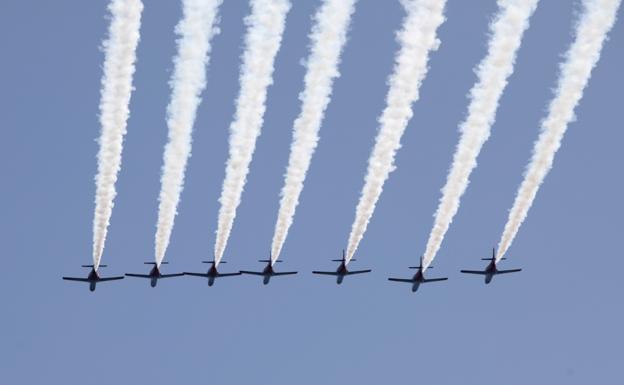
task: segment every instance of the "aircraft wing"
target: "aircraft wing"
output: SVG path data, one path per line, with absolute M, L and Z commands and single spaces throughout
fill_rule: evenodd
M 173 274 L 162 274 L 157 278 L 164 278 L 177 277 L 182 276 L 185 274 L 183 273 L 177 273 Z
M 247 274 L 263 276 L 266 275 L 262 272 L 248 271 L 241 271 L 239 272 L 243 274 Z
M 509 270 L 499 270 L 495 273 L 498 274 L 503 274 L 508 273 L 519 272 L 523 270 L 521 269 L 511 269 Z
M 444 281 L 449 279 L 445 277 L 446 278 L 438 278 L 426 279 L 423 281 L 424 283 L 431 282 Z
M 373 270 L 368 269 L 367 270 L 363 270 L 351 271 L 347 272 L 346 275 L 352 275 L 357 274 L 368 273 L 372 271 Z
M 311 273 L 315 274 L 324 275 L 328 275 L 335 276 L 342 275 L 338 273 L 333 271 L 314 271 Z
M 118 276 L 114 277 L 109 277 L 101 278 L 97 281 L 100 282 L 110 281 L 123 279 L 126 277 L 122 276 Z
M 235 272 L 237 273 L 220 273 L 216 276 L 218 277 L 222 277 L 235 276 L 243 274 L 240 272 Z
M 149 275 L 141 274 L 127 273 L 124 275 L 133 277 L 148 278 L 148 279 L 153 278 Z
M 482 275 L 486 275 L 487 273 L 484 271 L 466 270 L 460 270 L 461 273 L 476 274 Z
M 92 282 L 88 279 L 84 278 L 66 277 L 62 277 L 63 280 L 75 281 L 82 282 Z
M 412 279 L 408 279 L 394 278 L 388 278 L 389 281 L 400 282 L 413 283 L 416 282 Z
M 207 278 L 210 276 L 206 273 L 198 273 L 188 272 L 184 272 L 185 275 L 195 276 Z
M 291 275 L 297 274 L 299 272 L 277 272 L 273 273 L 274 276 Z

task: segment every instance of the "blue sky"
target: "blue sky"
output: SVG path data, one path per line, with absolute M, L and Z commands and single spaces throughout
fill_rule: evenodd
M 61 281 L 60 276 L 85 274 L 79 265 L 90 261 L 97 144 L 99 88 L 103 56 L 99 48 L 107 30 L 106 1 L 33 2 L 10 0 L 0 3 L 0 45 L 3 49 L 0 127 L 7 136 L 0 142 L 2 278 L 0 296 L 4 309 L 0 322 L 0 383 L 205 383 L 207 375 L 216 383 L 318 383 L 407 384 L 417 378 L 428 384 L 526 383 L 532 381 L 573 384 L 614 383 L 621 377 L 623 334 L 621 245 L 624 185 L 620 175 L 624 158 L 620 118 L 624 35 L 621 19 L 613 28 L 551 172 L 507 257 L 505 267 L 523 267 L 522 273 L 496 279 L 487 288 L 478 277 L 460 276 L 459 268 L 478 268 L 499 237 L 557 79 L 558 63 L 570 43 L 580 1 L 542 1 L 532 19 L 489 140 L 484 147 L 459 211 L 429 275 L 449 276 L 449 282 L 423 287 L 417 294 L 385 280 L 390 275 L 406 275 L 424 248 L 467 105 L 466 95 L 476 79 L 473 69 L 486 52 L 488 22 L 497 9 L 494 1 L 448 1 L 447 20 L 439 29 L 440 49 L 430 57 L 430 69 L 397 158 L 397 168 L 389 180 L 352 268 L 373 268 L 373 273 L 348 280 L 339 288 L 329 278 L 310 275 L 311 270 L 329 268 L 346 243 L 382 108 L 397 46 L 393 36 L 404 14 L 398 1 L 359 0 L 334 93 L 321 130 L 321 138 L 279 268 L 299 270 L 299 276 L 276 279 L 264 288 L 256 277 L 225 278 L 209 289 L 204 281 L 190 277 L 162 282 L 153 290 L 143 281 L 129 279 L 89 292 L 82 286 Z M 145 1 L 132 102 L 117 198 L 103 260 L 106 274 L 143 271 L 142 262 L 152 260 L 162 152 L 166 139 L 165 115 L 175 46 L 173 29 L 181 14 L 178 1 Z M 214 39 L 206 89 L 195 126 L 193 152 L 169 250 L 167 272 L 200 270 L 213 248 L 219 197 L 227 153 L 227 129 L 233 117 L 247 1 L 227 0 L 221 9 L 221 34 Z M 282 47 L 276 59 L 275 82 L 269 90 L 265 122 L 226 253 L 223 270 L 256 268 L 269 250 L 304 71 L 311 17 L 320 1 L 296 1 L 288 17 Z

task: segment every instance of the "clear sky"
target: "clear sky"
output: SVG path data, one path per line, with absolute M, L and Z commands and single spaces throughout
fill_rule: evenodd
M 390 177 L 352 268 L 373 268 L 373 273 L 348 279 L 338 288 L 330 277 L 312 276 L 310 270 L 331 268 L 346 243 L 387 89 L 386 82 L 397 46 L 393 36 L 404 14 L 399 1 L 359 0 L 338 78 L 294 223 L 277 269 L 301 271 L 298 276 L 275 279 L 266 287 L 254 276 L 223 278 L 210 289 L 201 278 L 187 277 L 162 281 L 155 290 L 138 278 L 100 285 L 94 294 L 84 285 L 61 281 L 61 275 L 86 275 L 80 264 L 90 263 L 102 53 L 99 47 L 107 31 L 106 1 L 39 1 L 5 0 L 0 3 L 0 128 L 4 134 L 0 144 L 0 243 L 2 247 L 0 338 L 0 384 L 70 383 L 233 384 L 381 384 L 434 384 L 619 383 L 624 356 L 623 261 L 621 246 L 624 189 L 620 90 L 624 88 L 624 25 L 619 17 L 548 177 L 503 266 L 524 268 L 522 273 L 497 278 L 487 287 L 480 277 L 460 275 L 460 268 L 479 268 L 499 238 L 556 82 L 559 61 L 570 43 L 580 1 L 542 1 L 532 19 L 489 140 L 484 147 L 460 209 L 429 275 L 450 277 L 448 282 L 424 286 L 414 295 L 407 286 L 386 281 L 387 276 L 408 276 L 424 248 L 467 105 L 466 95 L 476 79 L 473 69 L 485 54 L 488 24 L 497 7 L 495 1 L 450 1 L 439 34 L 442 45 L 430 58 L 430 69 L 397 158 L 397 169 Z M 175 45 L 173 29 L 180 16 L 179 1 L 144 0 L 142 33 L 117 198 L 103 260 L 103 275 L 147 271 L 142 262 L 152 260 L 162 153 L 166 138 L 165 116 Z M 219 197 L 227 153 L 228 127 L 234 111 L 247 1 L 226 0 L 221 9 L 221 34 L 214 39 L 206 89 L 195 126 L 193 151 L 164 272 L 201 271 L 213 248 Z M 258 268 L 270 246 L 289 149 L 292 123 L 297 114 L 312 16 L 320 1 L 294 0 L 276 63 L 274 84 L 269 90 L 265 122 L 224 260 L 223 271 Z

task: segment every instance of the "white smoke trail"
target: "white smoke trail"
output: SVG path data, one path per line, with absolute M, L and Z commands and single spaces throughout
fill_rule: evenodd
M 490 26 L 491 35 L 487 54 L 477 68 L 478 80 L 473 87 L 470 94 L 471 99 L 467 117 L 460 127 L 461 137 L 455 152 L 451 169 L 448 175 L 436 213 L 433 227 L 430 234 L 423 260 L 424 270 L 428 267 L 436 256 L 445 235 L 459 207 L 461 197 L 467 189 L 471 172 L 477 165 L 477 158 L 482 147 L 489 137 L 491 126 L 494 122 L 499 100 L 507 84 L 509 76 L 513 73 L 515 59 L 525 30 L 528 28 L 530 18 L 536 8 L 538 0 L 515 0 L 511 1 L 499 1 L 500 8 L 496 17 Z
M 347 262 L 351 260 L 363 236 L 382 191 L 384 183 L 394 168 L 394 157 L 400 146 L 400 140 L 409 120 L 413 114 L 411 106 L 418 99 L 420 86 L 427 72 L 427 64 L 430 51 L 436 50 L 440 44 L 435 33 L 444 20 L 443 12 L 446 0 L 403 0 L 402 4 L 407 12 L 401 31 L 396 36 L 401 47 L 395 59 L 395 67 L 389 79 L 389 89 L 387 97 L 387 105 L 379 119 L 380 127 L 372 153 L 369 159 L 365 182 L 350 235 L 346 257 Z
M 255 147 L 256 140 L 259 135 L 263 122 L 267 89 L 273 80 L 274 60 L 281 43 L 286 17 L 291 3 L 287 0 L 251 0 L 251 13 L 245 20 L 247 27 L 245 49 L 242 59 L 240 79 L 240 89 L 236 109 L 235 118 L 230 127 L 229 156 L 226 166 L 226 173 L 219 201 L 221 205 L 219 212 L 214 253 L 216 265 L 220 262 L 227 243 L 241 198 L 242 193 Z
M 223 0 L 183 0 L 183 16 L 176 28 L 176 33 L 179 37 L 177 55 L 174 61 L 174 70 L 170 83 L 172 90 L 171 99 L 167 109 L 168 141 L 164 153 L 164 161 L 160 195 L 157 228 L 155 239 L 155 261 L 160 266 L 168 246 L 183 185 L 186 166 L 191 149 L 192 131 L 198 106 L 201 100 L 201 94 L 206 84 L 206 68 L 208 64 L 212 36 L 218 32 L 217 23 L 218 8 Z
M 294 123 L 293 130 L 293 140 L 291 146 L 288 167 L 286 172 L 284 185 L 281 192 L 280 206 L 272 244 L 272 259 L 277 261 L 292 222 L 310 163 L 319 139 L 319 130 L 328 104 L 331 96 L 333 81 L 340 75 L 338 69 L 341 53 L 347 38 L 347 32 L 354 9 L 356 0 L 324 0 L 315 17 L 315 25 L 310 36 L 312 43 L 304 81 L 305 85 L 303 91 L 299 97 L 302 103 L 301 111 Z
M 100 112 L 101 135 L 99 140 L 98 171 L 95 179 L 96 185 L 95 211 L 93 225 L 93 262 L 95 270 L 99 268 L 116 194 L 115 185 L 120 168 L 123 143 L 129 112 L 129 104 L 132 91 L 132 81 L 135 70 L 136 50 L 140 36 L 141 14 L 144 6 L 140 0 L 112 0 L 108 7 L 112 17 L 107 39 L 103 44 L 105 54 L 104 69 L 101 92 Z
M 568 125 L 574 118 L 574 110 L 581 98 L 591 75 L 592 70 L 599 59 L 602 47 L 608 33 L 614 24 L 620 0 L 584 0 L 584 12 L 577 27 L 575 39 L 567 53 L 566 60 L 560 67 L 560 72 L 556 94 L 550 104 L 548 114 L 541 124 L 541 133 L 534 146 L 532 158 L 528 166 L 523 180 L 518 191 L 498 246 L 497 261 L 501 259 L 507 251 L 515 237 L 531 206 L 539 188 L 552 166 L 555 154 L 559 148 Z

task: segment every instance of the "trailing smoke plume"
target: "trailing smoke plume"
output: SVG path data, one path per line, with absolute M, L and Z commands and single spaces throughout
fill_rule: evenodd
M 382 191 L 384 183 L 395 167 L 394 162 L 395 155 L 400 146 L 400 139 L 413 113 L 411 106 L 418 99 L 420 86 L 427 73 L 427 64 L 430 51 L 436 50 L 440 43 L 435 33 L 444 20 L 443 13 L 446 0 L 404 0 L 402 3 L 407 13 L 401 30 L 397 35 L 400 48 L 396 58 L 393 72 L 389 79 L 389 89 L 387 97 L 387 104 L 379 120 L 380 128 L 368 164 L 368 170 L 349 239 L 346 258 L 347 262 L 351 260 L 363 236 Z
M 112 15 L 108 39 L 102 44 L 105 52 L 104 71 L 102 81 L 100 108 L 101 135 L 99 140 L 98 169 L 96 180 L 96 189 L 95 208 L 93 228 L 93 263 L 96 271 L 99 267 L 116 194 L 115 185 L 120 168 L 123 143 L 129 112 L 129 105 L 132 89 L 132 81 L 135 70 L 136 50 L 139 41 L 141 13 L 144 5 L 139 0 L 112 0 L 108 8 Z
M 219 31 L 216 27 L 218 8 L 223 0 L 183 0 L 183 16 L 176 28 L 176 33 L 179 37 L 177 55 L 174 61 L 174 70 L 170 83 L 172 90 L 171 99 L 167 109 L 168 141 L 164 153 L 164 161 L 159 202 L 157 229 L 155 237 L 155 258 L 157 265 L 161 264 L 168 246 L 183 185 L 186 166 L 191 149 L 192 131 L 198 106 L 201 100 L 200 96 L 206 84 L 206 68 L 209 60 L 210 42 L 213 35 Z
M 312 44 L 307 64 L 307 70 L 304 81 L 305 85 L 303 91 L 299 97 L 302 103 L 301 111 L 294 123 L 293 132 L 293 140 L 291 145 L 289 161 L 281 194 L 280 206 L 272 244 L 272 259 L 277 260 L 294 217 L 308 169 L 319 139 L 319 130 L 328 104 L 330 100 L 334 79 L 340 75 L 338 69 L 342 49 L 346 41 L 347 33 L 356 0 L 325 0 L 315 16 L 315 25 L 310 36 Z
M 540 186 L 552 166 L 555 154 L 559 148 L 568 125 L 574 118 L 574 109 L 580 100 L 591 75 L 592 70 L 599 59 L 601 50 L 608 33 L 614 24 L 620 0 L 584 0 L 584 12 L 577 27 L 575 39 L 567 53 L 565 62 L 561 65 L 558 86 L 554 97 L 549 106 L 548 114 L 541 124 L 541 133 L 534 146 L 532 158 L 527 168 L 524 179 L 520 186 L 503 232 L 498 248 L 497 261 L 501 259 L 509 248 L 529 210 Z
M 271 84 L 275 57 L 280 46 L 284 29 L 286 15 L 290 8 L 290 2 L 286 0 L 251 0 L 251 14 L 246 18 L 247 30 L 245 49 L 242 58 L 239 95 L 236 104 L 235 118 L 230 127 L 229 156 L 226 166 L 226 173 L 219 201 L 221 205 L 219 212 L 214 253 L 216 265 L 220 262 L 228 240 L 244 186 L 255 147 L 256 140 L 260 133 L 266 106 L 267 87 Z
M 491 35 L 487 54 L 477 68 L 478 80 L 471 90 L 467 119 L 461 124 L 461 137 L 455 152 L 453 162 L 444 187 L 423 259 L 424 269 L 428 267 L 437 254 L 446 233 L 459 207 L 461 197 L 468 186 L 470 173 L 477 165 L 477 158 L 483 145 L 490 135 L 491 126 L 494 122 L 499 100 L 507 84 L 508 77 L 512 74 L 516 55 L 521 43 L 522 37 L 529 24 L 529 20 L 537 5 L 538 0 L 516 0 L 500 2 L 500 11 L 490 27 Z

